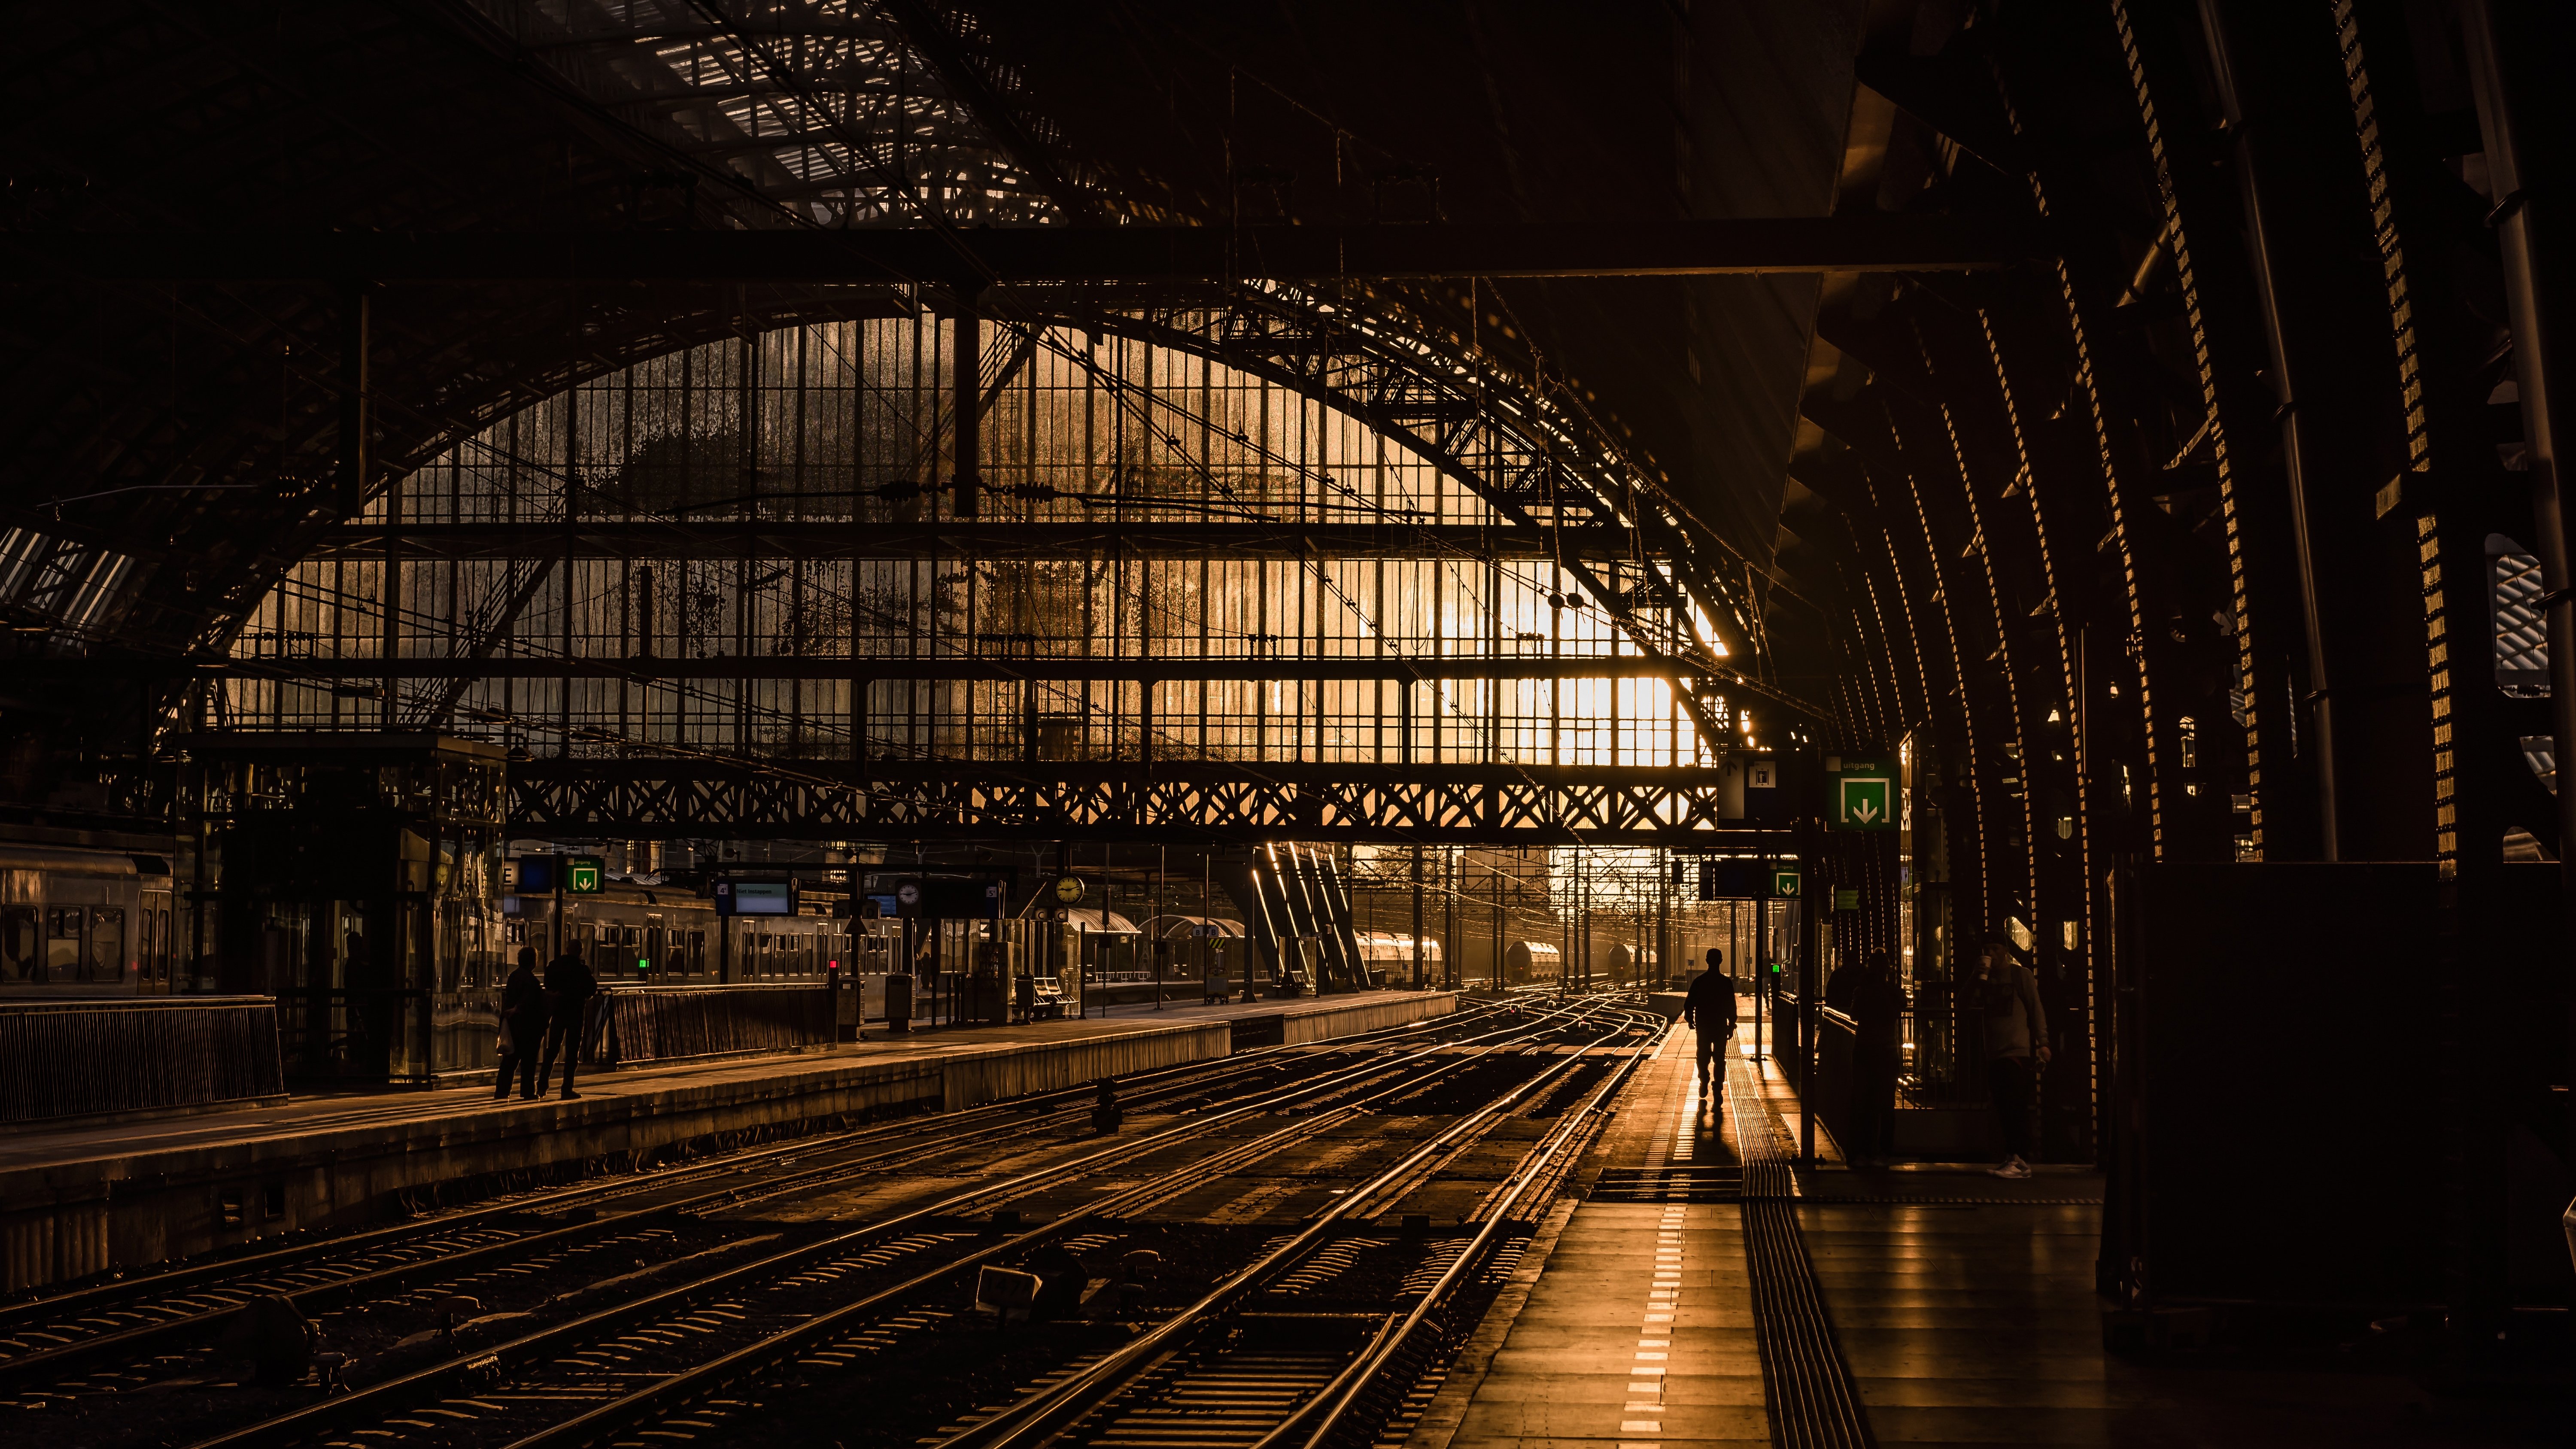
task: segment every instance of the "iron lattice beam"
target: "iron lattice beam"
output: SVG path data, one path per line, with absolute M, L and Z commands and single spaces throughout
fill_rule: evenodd
M 924 229 L 634 231 L 563 233 L 12 233 L 0 239 L 0 252 L 21 275 L 113 281 L 234 280 L 337 280 L 388 283 L 711 281 L 802 283 L 909 281 L 968 283 L 1067 281 L 1114 282 L 1698 275 L 1803 272 L 1973 270 L 2014 265 L 2037 254 L 2029 229 L 2012 219 L 1935 215 L 1870 214 L 1829 218 L 1768 218 L 1663 222 L 1210 227 L 1061 226 L 940 232 Z
M 827 519 L 642 521 L 584 519 L 568 527 L 558 523 L 353 524 L 331 528 L 310 557 L 380 559 L 391 543 L 408 559 L 471 560 L 593 558 L 741 558 L 747 550 L 764 559 L 1048 558 L 1115 551 L 1134 558 L 1220 556 L 1318 557 L 1629 558 L 1634 549 L 1626 529 L 1602 526 L 1565 528 L 1556 534 L 1534 527 L 1415 523 L 1321 524 L 1290 521 L 1233 522 L 1109 521 L 1095 522 L 956 521 L 911 524 Z M 1141 511 L 1169 504 L 1142 498 L 1133 504 Z
M 917 657 L 902 656 L 720 655 L 701 657 L 580 658 L 447 656 L 382 659 L 249 655 L 195 663 L 175 659 L 39 658 L 9 661 L 10 672 L 26 681 L 156 678 L 335 680 L 623 679 L 632 681 L 752 679 L 974 681 L 1058 680 L 1072 682 L 1551 680 L 1698 677 L 1685 661 L 1643 656 L 1224 656 L 1120 657 L 968 655 Z
M 748 838 L 895 841 L 1003 840 L 1264 842 L 1280 840 L 1518 846 L 1557 845 L 1785 849 L 1787 832 L 1752 828 L 1719 813 L 1732 805 L 1720 769 L 1535 766 L 1236 765 L 1223 762 L 1024 765 L 942 761 L 772 767 L 716 761 L 562 759 L 516 763 L 509 772 L 511 830 L 577 838 Z

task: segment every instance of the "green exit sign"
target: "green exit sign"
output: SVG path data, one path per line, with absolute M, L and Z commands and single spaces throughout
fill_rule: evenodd
M 602 861 L 598 857 L 574 856 L 566 859 L 565 880 L 566 891 L 571 894 L 596 894 L 602 892 L 604 885 L 604 869 Z
M 1776 899 L 1799 899 L 1802 894 L 1802 877 L 1800 871 L 1794 868 L 1775 868 L 1772 873 L 1772 894 Z
M 1831 794 L 1829 801 L 1833 829 L 1849 831 L 1886 831 L 1900 828 L 1901 798 L 1892 761 L 1837 755 L 1827 760 Z

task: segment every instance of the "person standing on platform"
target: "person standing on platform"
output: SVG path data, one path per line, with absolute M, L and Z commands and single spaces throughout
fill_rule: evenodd
M 591 998 L 599 992 L 596 979 L 578 952 L 569 950 L 555 957 L 546 967 L 544 983 L 549 1008 L 543 1059 L 538 1069 L 537 1090 L 542 1095 L 551 1076 L 553 1064 L 560 1051 L 564 1065 L 561 1099 L 575 1099 L 575 1073 L 583 1036 L 583 1025 Z
M 1737 1024 L 1737 1008 L 1734 981 L 1722 973 L 1723 953 L 1712 947 L 1706 953 L 1707 970 L 1690 985 L 1683 1007 L 1683 1021 L 1697 1033 L 1698 1065 L 1705 1107 L 1713 1113 L 1722 1103 L 1726 1077 L 1726 1053 Z
M 494 1100 L 507 1099 L 514 1075 L 523 1079 L 523 1098 L 533 1101 L 538 1095 L 538 1060 L 547 1022 L 547 998 L 538 970 L 536 948 L 524 946 L 519 950 L 515 969 L 505 983 L 501 1011 L 508 1045 L 501 1055 Z
M 2032 1175 L 2030 1125 L 2036 1074 L 2050 1059 L 2045 1012 L 2032 971 L 2014 961 L 2002 942 L 1987 944 L 1979 956 L 1977 991 L 1983 1016 L 1990 1086 L 2007 1156 L 1990 1174 L 2004 1178 L 2027 1178 Z
M 1833 971 L 1826 981 L 1823 994 L 1823 1003 L 1827 1008 L 1847 1014 L 1853 1012 L 1855 993 L 1859 986 L 1862 971 L 1846 965 Z
M 1906 1007 L 1905 992 L 1888 950 L 1873 950 L 1849 995 L 1855 1023 L 1851 1140 L 1845 1144 L 1848 1162 L 1855 1168 L 1882 1165 L 1893 1153 L 1894 1098 L 1901 1054 L 1902 1017 Z

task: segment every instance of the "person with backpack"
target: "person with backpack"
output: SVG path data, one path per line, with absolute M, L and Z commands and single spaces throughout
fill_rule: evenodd
M 1980 953 L 1974 988 L 1983 1019 L 1990 1088 L 2007 1158 L 1989 1172 L 1996 1177 L 2018 1179 L 2031 1177 L 2031 1117 L 2037 1074 L 2050 1058 L 2045 1010 L 2032 971 L 2015 961 L 2002 942 L 1989 942 Z
M 516 967 L 505 983 L 501 1005 L 502 1047 L 494 1100 L 507 1100 L 514 1076 L 522 1079 L 524 1099 L 535 1100 L 539 1091 L 538 1060 L 547 1022 L 546 991 L 538 973 L 536 948 L 524 945 L 518 952 Z
M 1722 1105 L 1726 1076 L 1726 1052 L 1738 1022 L 1734 980 L 1722 973 L 1723 952 L 1712 947 L 1706 951 L 1707 970 L 1690 984 L 1683 1007 L 1683 1021 L 1697 1033 L 1698 1066 L 1705 1107 L 1712 1112 Z
M 543 1056 L 537 1075 L 537 1092 L 543 1094 L 559 1051 L 565 1064 L 560 1098 L 568 1100 L 577 1097 L 574 1082 L 588 1006 L 600 987 L 578 951 L 567 950 L 554 958 L 546 968 L 544 982 L 548 1011 Z

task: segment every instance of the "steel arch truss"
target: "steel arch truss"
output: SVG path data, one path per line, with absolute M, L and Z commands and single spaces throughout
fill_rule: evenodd
M 1433 344 L 1437 324 L 1382 294 L 1339 301 L 1283 284 L 1255 283 L 1233 294 L 1173 308 L 1122 313 L 1070 312 L 1060 323 L 1098 328 L 1231 366 L 1366 423 L 1421 456 L 1521 529 L 1576 528 L 1624 535 L 1636 541 L 1630 561 L 1605 567 L 1568 555 L 1561 566 L 1643 654 L 1674 661 L 1680 673 L 1768 699 L 1812 720 L 1825 717 L 1819 708 L 1723 663 L 1716 632 L 1741 618 L 1707 533 L 1561 412 L 1539 385 Z M 1685 693 L 1685 708 L 1712 751 L 1726 748 L 1730 739 L 1698 696 Z
M 461 0 L 519 56 L 609 116 L 688 159 L 699 174 L 659 179 L 686 192 L 700 178 L 715 178 L 738 196 L 761 197 L 785 223 L 831 226 L 917 224 L 929 217 L 962 224 L 1024 225 L 1063 220 L 1067 209 L 1090 210 L 1089 200 L 1051 163 L 1053 137 L 1005 108 L 1010 78 L 967 63 L 975 48 L 950 27 L 972 21 L 899 0 L 786 0 L 748 8 L 733 0 L 633 0 L 617 5 L 579 0 Z

